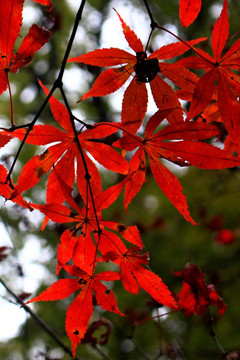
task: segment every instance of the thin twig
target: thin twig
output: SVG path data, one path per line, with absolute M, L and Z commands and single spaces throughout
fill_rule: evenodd
M 147 50 L 151 39 L 154 29 L 152 28 L 147 41 L 145 48 L 145 53 Z
M 64 344 L 60 339 L 46 323 L 37 315 L 31 310 L 29 306 L 25 305 L 24 301 L 10 289 L 2 278 L 0 278 L 0 282 L 7 291 L 21 306 L 28 313 L 29 313 L 32 318 L 49 334 L 60 346 L 63 350 L 67 353 L 75 360 L 79 360 L 77 357 L 73 358 L 72 352 L 69 347 Z
M 89 191 L 92 204 L 95 218 L 96 219 L 97 227 L 98 239 L 96 249 L 95 260 L 93 261 L 96 261 L 98 245 L 100 241 L 100 238 L 102 231 L 100 226 L 96 208 L 92 189 L 91 182 L 91 176 L 89 172 L 82 147 L 79 140 L 78 135 L 74 121 L 74 117 L 71 110 L 69 105 L 64 91 L 62 86 L 61 85 L 60 89 L 64 102 L 69 114 L 72 127 L 75 136 L 76 142 L 83 164 L 85 172 L 85 177 Z M 95 266 L 93 266 L 93 271 L 94 273 Z
M 7 183 L 8 182 L 10 186 L 10 187 L 14 188 L 14 187 L 11 180 L 11 175 L 16 163 L 24 145 L 29 134 L 42 112 L 56 88 L 56 87 L 54 84 L 53 86 L 47 97 L 43 103 L 41 107 L 30 124 L 29 123 L 28 128 L 20 145 L 14 159 L 8 174 L 5 182 Z
M 151 360 L 145 352 L 135 340 L 134 338 L 130 338 L 130 339 L 136 347 L 138 350 L 143 356 L 146 360 Z
M 0 127 L 0 130 L 3 130 L 9 132 L 14 132 L 16 129 L 27 128 L 32 124 L 30 123 L 26 123 L 28 124 L 17 125 L 16 127 L 16 125 L 9 127 L 11 128 Z
M 151 25 L 150 25 L 154 31 L 154 27 L 155 28 L 157 24 L 153 17 L 152 13 L 148 4 L 147 0 L 143 0 L 149 16 L 150 17 Z
M 60 70 L 58 76 L 51 89 L 47 97 L 43 103 L 41 107 L 30 124 L 28 125 L 28 129 L 18 149 L 17 153 L 15 157 L 12 165 L 9 171 L 9 173 L 7 177 L 6 182 L 9 182 L 9 184 L 13 189 L 13 185 L 11 181 L 11 175 L 20 154 L 28 136 L 30 132 L 33 128 L 39 117 L 46 106 L 50 98 L 56 89 L 56 88 L 60 88 L 62 85 L 62 79 L 66 64 L 74 39 L 76 35 L 77 29 L 82 16 L 82 14 L 86 0 L 82 0 L 78 11 L 76 16 L 75 21 L 69 41 L 65 52 Z M 12 124 L 12 129 L 14 125 L 15 124 Z
M 160 25 L 155 21 L 150 8 L 148 4 L 147 0 L 143 0 L 147 10 L 151 23 L 150 25 L 152 29 L 152 31 L 157 28 L 166 32 L 173 36 L 184 44 L 190 49 L 194 51 L 196 55 L 197 55 L 212 65 L 215 63 L 211 61 L 207 58 L 206 58 L 193 47 L 181 38 L 169 30 L 164 27 Z
M 67 60 L 69 56 L 73 43 L 75 38 L 79 23 L 82 17 L 83 10 L 86 2 L 86 0 L 82 0 L 78 11 L 76 15 L 75 21 L 70 38 L 64 56 L 60 70 L 56 81 L 58 84 L 58 82 L 61 83 L 62 81 L 63 74 L 66 66 Z M 59 84 L 56 86 L 59 87 Z
M 218 348 L 223 355 L 225 359 L 230 360 L 232 360 L 232 358 L 228 353 L 223 347 L 218 338 L 215 332 L 211 315 L 209 308 L 208 309 L 208 322 L 210 333 L 214 340 Z
M 101 355 L 101 356 L 107 360 L 112 360 L 101 348 L 96 345 L 92 347 Z

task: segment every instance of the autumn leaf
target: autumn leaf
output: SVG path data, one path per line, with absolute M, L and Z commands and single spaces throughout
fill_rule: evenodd
M 124 21 L 117 12 L 122 27 L 123 32 L 128 44 L 135 54 L 116 48 L 110 48 L 98 49 L 83 55 L 71 58 L 67 62 L 78 62 L 101 67 L 105 66 L 109 67 L 119 65 L 119 67 L 114 67 L 106 70 L 100 74 L 89 91 L 82 96 L 81 100 L 94 96 L 104 96 L 112 93 L 118 90 L 132 75 L 133 78 L 126 90 L 124 94 L 122 106 L 122 124 L 127 125 L 129 130 L 134 133 L 138 130 L 146 113 L 148 100 L 146 83 L 150 83 L 151 90 L 158 109 L 165 109 L 171 107 L 176 109 L 169 116 L 168 120 L 171 122 L 183 120 L 183 110 L 175 92 L 170 85 L 161 78 L 161 70 L 166 67 L 160 60 L 172 58 L 183 54 L 187 51 L 194 45 L 206 39 L 202 38 L 190 41 L 174 43 L 161 47 L 148 56 L 141 41 L 134 32 Z
M 224 0 L 223 9 L 213 28 L 211 41 L 212 45 L 213 57 L 201 49 L 195 49 L 196 56 L 191 56 L 177 62 L 177 64 L 191 68 L 204 70 L 205 73 L 198 81 L 192 96 L 189 112 L 186 120 L 189 120 L 202 112 L 209 104 L 213 98 L 215 93 L 215 82 L 218 82 L 217 98 L 220 114 L 228 132 L 235 146 L 235 151 L 240 152 L 239 135 L 239 125 L 238 116 L 239 110 L 238 97 L 240 93 L 240 78 L 236 70 L 239 70 L 240 44 L 240 40 L 237 40 L 222 57 L 222 52 L 229 36 L 228 0 Z
M 34 208 L 39 210 L 56 223 L 75 223 L 76 225 L 71 229 L 65 230 L 61 236 L 57 257 L 58 262 L 57 269 L 57 275 L 63 265 L 72 259 L 76 265 L 89 272 L 95 266 L 97 250 L 103 254 L 110 251 L 121 250 L 122 252 L 127 251 L 122 239 L 143 248 L 143 244 L 138 230 L 136 226 L 124 226 L 123 224 L 112 221 L 106 221 L 102 219 L 102 211 L 106 206 L 110 206 L 116 199 L 119 194 L 118 191 L 115 196 L 109 197 L 105 195 L 109 194 L 109 189 L 102 192 L 94 199 L 94 204 L 89 201 L 89 203 L 80 208 L 71 195 L 72 190 L 58 174 L 57 177 L 61 190 L 67 202 L 75 212 L 72 211 L 69 207 L 55 203 L 43 205 L 31 204 Z M 95 242 L 94 244 L 92 236 L 95 236 Z M 80 235 L 77 234 L 81 231 Z
M 205 274 L 201 272 L 199 268 L 195 264 L 187 263 L 183 270 L 175 273 L 176 276 L 182 277 L 183 281 L 183 285 L 181 290 L 177 295 L 177 302 L 180 308 L 186 316 L 191 316 L 195 314 L 199 316 L 202 316 L 209 306 L 217 306 L 220 315 L 223 315 L 226 309 L 226 305 L 216 291 L 213 284 L 207 285 L 205 282 Z
M 8 172 L 6 168 L 2 165 L 0 163 L 0 195 L 4 197 L 7 200 L 12 199 L 10 200 L 25 208 L 28 208 L 29 210 L 33 210 L 33 209 L 28 202 L 23 199 L 21 195 L 14 196 L 13 200 L 12 198 L 12 195 L 14 191 L 13 189 L 6 180 L 7 180 Z M 11 179 L 11 183 L 13 184 L 12 181 Z
M 169 125 L 154 134 L 155 130 L 171 110 L 171 109 L 163 111 L 159 111 L 151 117 L 146 126 L 144 137 L 131 134 L 126 131 L 126 134 L 114 144 L 124 150 L 131 151 L 137 149 L 130 162 L 130 169 L 127 177 L 123 181 L 126 187 L 124 203 L 126 208 L 132 199 L 140 189 L 145 180 L 145 175 L 146 163 L 145 154 L 149 155 L 148 156 L 151 169 L 156 181 L 163 192 L 183 216 L 192 223 L 195 224 L 189 213 L 187 202 L 178 179 L 170 171 L 161 160 L 164 159 L 181 166 L 186 166 L 193 165 L 200 168 L 207 169 L 220 169 L 228 167 L 234 167 L 239 165 L 239 158 L 231 155 L 227 152 L 207 143 L 200 141 L 218 135 L 218 129 L 212 125 L 195 122 L 177 122 Z
M 1 16 L 0 29 L 0 94 L 6 90 L 8 86 L 8 73 L 11 72 L 16 73 L 19 69 L 21 67 L 27 64 L 32 60 L 34 53 L 40 49 L 49 40 L 51 33 L 47 30 L 35 24 L 30 28 L 29 32 L 23 40 L 18 51 L 14 54 L 14 46 L 22 25 L 22 13 L 24 0 L 9 0 L 6 2 L 0 2 L 0 12 Z
M 232 91 L 230 90 L 228 82 L 225 76 L 223 76 L 219 79 L 218 96 L 218 106 L 219 112 L 221 116 L 221 119 L 225 126 L 227 131 L 228 131 L 227 142 L 224 143 L 226 148 L 228 141 L 232 142 L 231 150 L 228 150 L 232 153 L 236 151 L 240 155 L 240 128 L 239 124 L 240 118 L 240 106 L 239 101 L 234 95 Z
M 116 272 L 108 271 L 97 274 L 88 273 L 79 268 L 74 265 L 70 266 L 65 266 L 65 270 L 74 278 L 70 278 L 60 279 L 39 295 L 27 302 L 26 304 L 39 301 L 51 301 L 62 300 L 78 290 L 81 290 L 72 303 L 68 308 L 66 315 L 65 327 L 72 344 L 72 349 L 73 357 L 75 357 L 77 345 L 80 343 L 86 333 L 89 321 L 93 312 L 93 292 L 95 293 L 97 304 L 107 311 L 110 311 L 122 316 L 125 316 L 119 309 L 113 291 L 107 288 L 101 281 L 114 281 L 119 279 L 119 274 Z
M 201 0 L 180 0 L 179 7 L 179 14 L 182 26 L 188 27 L 197 17 L 201 8 L 202 2 L 201 4 Z
M 87 130 L 78 132 L 78 141 L 83 150 L 81 154 L 71 122 L 69 114 L 65 106 L 52 96 L 49 100 L 53 116 L 62 129 L 59 129 L 51 125 L 35 125 L 26 140 L 27 143 L 37 145 L 48 145 L 47 150 L 40 155 L 35 156 L 24 165 L 15 188 L 15 194 L 19 194 L 36 185 L 44 174 L 51 170 L 54 164 L 56 172 L 51 171 L 47 185 L 47 203 L 64 202 L 64 198 L 57 178 L 55 173 L 61 174 L 67 184 L 72 187 L 75 180 L 75 172 L 76 170 L 78 189 L 85 202 L 89 195 L 89 190 L 88 181 L 86 178 L 86 166 L 91 178 L 91 186 L 94 196 L 101 192 L 101 180 L 98 169 L 88 155 L 91 154 L 96 161 L 109 170 L 123 174 L 128 173 L 128 162 L 114 149 L 110 146 L 101 142 L 95 142 L 99 139 L 103 138 L 116 132 L 119 129 L 102 124 L 101 129 L 94 126 Z M 17 129 L 12 135 L 22 140 L 26 132 L 26 129 Z M 48 89 L 41 84 L 46 94 L 49 94 Z M 59 194 L 56 200 L 56 193 Z
M 142 249 L 138 248 L 137 246 L 133 246 L 124 253 L 117 251 L 108 252 L 99 259 L 101 261 L 106 261 L 106 262 L 110 260 L 117 263 L 120 267 L 120 278 L 122 282 L 125 289 L 126 290 L 134 294 L 138 293 L 140 288 L 144 289 L 147 293 L 151 295 L 155 300 L 163 305 L 167 306 L 171 308 L 176 309 L 176 304 L 169 290 L 160 277 L 144 267 L 149 263 L 149 257 L 148 253 L 141 254 Z
M 51 0 L 32 0 L 40 4 L 48 7 L 50 12 L 51 9 L 52 11 L 52 4 Z

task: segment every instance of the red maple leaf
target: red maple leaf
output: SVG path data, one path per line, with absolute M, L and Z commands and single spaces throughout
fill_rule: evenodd
M 23 207 L 30 209 L 28 210 L 33 210 L 33 209 L 28 202 L 23 199 L 21 195 L 14 196 L 13 200 L 12 198 L 12 195 L 14 190 L 10 186 L 6 181 L 8 175 L 8 171 L 7 170 L 4 166 L 0 164 L 0 195 L 4 197 L 7 200 L 11 199 L 11 201 L 12 201 Z
M 151 295 L 155 300 L 163 305 L 167 306 L 171 308 L 176 309 L 176 304 L 169 290 L 160 277 L 151 271 L 147 269 L 142 265 L 148 265 L 149 259 L 149 253 L 141 254 L 142 249 L 136 246 L 134 246 L 124 252 L 118 251 L 114 251 L 108 252 L 102 256 L 99 260 L 102 261 L 106 261 L 106 262 L 110 260 L 116 263 L 120 266 L 120 278 L 122 282 L 125 289 L 126 290 L 134 294 L 138 293 L 140 288 L 144 289 L 147 293 Z
M 22 13 L 24 0 L 9 0 L 5 2 L 1 1 L 0 6 L 1 21 L 0 24 L 0 94 L 7 89 L 9 81 L 8 80 L 8 73 L 11 72 L 15 73 L 18 72 L 19 68 L 27 64 L 32 60 L 34 53 L 40 49 L 49 39 L 51 33 L 43 28 L 35 24 L 30 28 L 29 32 L 23 40 L 17 52 L 14 54 L 14 45 L 20 31 L 22 24 Z
M 228 38 L 229 32 L 228 0 L 225 0 L 222 11 L 213 29 L 211 41 L 212 43 L 213 57 L 201 49 L 195 49 L 196 56 L 192 56 L 180 60 L 177 64 L 192 68 L 204 70 L 206 72 L 198 81 L 194 90 L 190 107 L 187 119 L 188 120 L 196 116 L 206 108 L 214 97 L 215 91 L 215 81 L 218 81 L 217 99 L 219 108 L 222 118 L 230 137 L 235 145 L 235 150 L 240 151 L 240 145 L 239 114 L 240 106 L 237 98 L 240 93 L 240 78 L 236 70 L 239 70 L 240 46 L 240 40 L 237 40 L 222 57 L 222 52 Z
M 41 4 L 42 5 L 46 6 L 49 8 L 49 12 L 52 8 L 52 4 L 51 0 L 32 0 L 34 1 Z
M 93 294 L 94 292 L 97 304 L 102 307 L 102 309 L 116 313 L 122 316 L 124 315 L 118 308 L 114 293 L 103 284 L 102 281 L 110 281 L 119 280 L 119 274 L 116 272 L 108 271 L 97 274 L 93 274 L 83 270 L 74 265 L 64 267 L 68 274 L 77 278 L 71 278 L 61 279 L 54 283 L 39 295 L 26 303 L 27 304 L 38 301 L 54 301 L 63 299 L 71 295 L 75 291 L 80 290 L 79 294 L 68 308 L 66 315 L 65 325 L 67 334 L 71 341 L 73 357 L 75 357 L 77 345 L 80 343 L 86 332 L 93 310 Z
M 187 27 L 195 20 L 199 13 L 202 5 L 201 0 L 180 0 L 179 7 L 179 14 L 181 22 L 182 25 L 186 27 Z
M 190 41 L 173 43 L 162 47 L 155 51 L 149 56 L 144 48 L 142 43 L 135 33 L 124 21 L 118 13 L 117 13 L 120 20 L 125 37 L 130 47 L 135 53 L 134 55 L 121 49 L 115 48 L 110 48 L 98 49 L 83 55 L 69 59 L 68 62 L 77 62 L 97 66 L 111 66 L 122 65 L 119 67 L 114 67 L 106 70 L 100 74 L 89 91 L 82 96 L 81 100 L 94 96 L 103 96 L 113 93 L 121 87 L 134 72 L 135 74 L 124 94 L 122 108 L 122 123 L 128 125 L 129 130 L 135 133 L 141 124 L 146 112 L 148 99 L 146 84 L 149 82 L 155 103 L 159 109 L 165 109 L 171 107 L 175 110 L 167 117 L 170 122 L 183 121 L 183 110 L 176 94 L 172 87 L 165 82 L 159 74 L 169 65 L 158 61 L 164 59 L 169 59 L 181 55 L 190 49 L 194 45 L 207 38 L 201 38 Z
M 182 122 L 170 124 L 158 132 L 154 133 L 154 131 L 171 110 L 159 111 L 151 117 L 146 126 L 144 138 L 131 134 L 126 130 L 122 139 L 119 140 L 113 144 L 124 150 L 132 151 L 137 149 L 130 162 L 130 168 L 128 177 L 123 182 L 126 188 L 124 203 L 126 208 L 132 199 L 140 189 L 145 179 L 145 173 L 146 165 L 145 152 L 148 156 L 151 169 L 156 181 L 163 192 L 183 216 L 192 223 L 196 224 L 189 214 L 187 202 L 185 196 L 182 192 L 182 188 L 178 180 L 159 159 L 165 159 L 173 163 L 183 166 L 193 165 L 200 168 L 207 169 L 221 169 L 227 167 L 234 167 L 239 165 L 239 158 L 231 155 L 225 151 L 219 149 L 214 146 L 198 140 L 206 139 L 218 135 L 218 129 L 214 126 L 207 124 L 196 122 Z
M 71 209 L 65 206 L 54 203 L 43 205 L 32 204 L 32 206 L 42 212 L 55 222 L 62 223 L 70 222 L 77 223 L 71 230 L 68 229 L 61 235 L 57 258 L 58 259 L 57 274 L 62 266 L 72 259 L 76 265 L 89 271 L 95 266 L 97 250 L 103 253 L 111 251 L 120 250 L 124 252 L 127 250 L 122 240 L 123 239 L 139 247 L 143 247 L 139 232 L 136 226 L 129 226 L 127 227 L 122 224 L 115 222 L 102 220 L 102 210 L 111 205 L 118 195 L 118 191 L 114 196 L 113 186 L 98 195 L 94 201 L 94 206 L 91 201 L 82 208 L 79 207 L 71 195 L 72 190 L 64 181 L 61 177 L 57 175 L 61 190 L 65 199 L 76 213 L 73 213 Z M 94 244 L 92 236 L 95 236 L 95 244 Z M 81 236 L 77 234 L 81 230 Z
M 181 291 L 177 295 L 177 302 L 180 308 L 186 316 L 191 316 L 195 314 L 199 316 L 202 316 L 209 306 L 217 306 L 219 311 L 220 315 L 223 315 L 226 309 L 226 305 L 216 291 L 213 284 L 207 285 L 205 282 L 205 274 L 201 272 L 199 268 L 195 264 L 187 263 L 182 271 L 175 273 L 175 275 L 183 278 L 183 285 Z
M 55 173 L 61 174 L 67 184 L 72 188 L 75 178 L 75 169 L 77 176 L 78 190 L 86 203 L 89 195 L 88 179 L 86 179 L 86 171 L 83 160 L 83 157 L 89 173 L 93 194 L 96 195 L 101 192 L 101 181 L 98 169 L 86 152 L 90 153 L 96 161 L 109 170 L 123 174 L 128 173 L 128 162 L 115 150 L 110 146 L 101 142 L 96 143 L 96 139 L 100 139 L 117 131 L 118 129 L 108 126 L 107 122 L 105 127 L 100 128 L 93 126 L 83 132 L 81 128 L 78 132 L 78 140 L 83 150 L 82 154 L 80 153 L 75 133 L 74 133 L 69 114 L 65 106 L 52 96 L 49 101 L 54 118 L 61 127 L 61 130 L 51 125 L 36 125 L 27 138 L 26 142 L 30 144 L 39 145 L 50 145 L 43 154 L 35 156 L 25 164 L 18 179 L 14 194 L 20 194 L 38 183 L 41 177 L 45 174 L 55 165 L 56 172 L 51 172 L 49 176 L 47 187 L 47 203 L 62 203 L 65 199 L 62 192 L 57 178 Z M 17 129 L 12 135 L 22 140 L 26 132 L 26 129 Z M 42 85 L 45 92 L 48 96 L 49 91 Z M 75 167 L 75 159 L 78 163 Z M 58 197 L 56 199 L 56 193 L 58 193 Z M 49 144 L 54 143 L 54 145 Z

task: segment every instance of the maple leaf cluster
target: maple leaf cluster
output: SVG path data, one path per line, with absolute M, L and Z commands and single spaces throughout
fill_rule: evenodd
M 9 1 L 0 3 L 1 22 L 0 27 L 0 94 L 6 90 L 9 83 L 8 74 L 9 72 L 16 73 L 23 66 L 27 64 L 32 60 L 34 53 L 40 49 L 45 43 L 49 41 L 50 36 L 50 32 L 43 28 L 35 24 L 30 28 L 29 32 L 23 40 L 17 52 L 13 51 L 15 43 L 20 31 L 22 24 L 22 15 L 24 0 L 9 0 Z M 44 0 L 40 1 L 34 0 L 50 7 L 51 5 L 50 0 Z
M 175 273 L 176 276 L 182 277 L 183 281 L 182 287 L 180 291 L 176 296 L 178 305 L 181 311 L 187 316 L 197 315 L 202 316 L 209 306 L 217 306 L 220 315 L 223 315 L 226 309 L 226 305 L 216 291 L 214 285 L 211 284 L 207 285 L 204 278 L 205 276 L 196 265 L 189 263 L 185 265 L 184 270 Z
M 203 274 L 193 263 L 176 275 L 183 277 L 183 288 L 177 296 L 177 301 L 159 276 L 148 269 L 149 253 L 143 253 L 144 247 L 137 226 L 126 226 L 116 221 L 104 220 L 103 211 L 111 205 L 124 189 L 123 204 L 125 211 L 144 184 L 149 166 L 160 189 L 185 219 L 191 223 L 197 225 L 189 211 L 187 201 L 178 178 L 168 169 L 167 162 L 180 166 L 195 166 L 202 169 L 223 169 L 240 165 L 239 152 L 239 76 L 237 72 L 239 68 L 240 43 L 238 39 L 225 54 L 221 56 L 229 34 L 228 4 L 225 0 L 222 11 L 212 31 L 213 57 L 195 46 L 207 38 L 185 41 L 181 40 L 161 47 L 150 54 L 135 33 L 117 13 L 126 40 L 132 52 L 116 48 L 99 49 L 70 59 L 67 61 L 108 68 L 100 73 L 89 91 L 81 96 L 81 102 L 88 98 L 108 95 L 127 84 L 123 98 L 120 122 L 102 122 L 90 125 L 77 121 L 67 106 L 62 103 L 39 81 L 40 85 L 48 98 L 55 125 L 14 126 L 0 133 L 0 143 L 2 147 L 14 137 L 25 143 L 46 147 L 44 152 L 31 158 L 24 166 L 14 186 L 5 168 L 0 164 L 0 192 L 3 197 L 31 210 L 35 209 L 46 215 L 42 228 L 50 221 L 70 225 L 60 236 L 57 255 L 57 276 L 62 268 L 70 276 L 57 281 L 46 290 L 28 302 L 61 300 L 78 291 L 66 314 L 66 330 L 72 344 L 73 357 L 77 347 L 84 337 L 96 302 L 102 309 L 124 316 L 118 307 L 114 291 L 106 286 L 105 282 L 121 281 L 125 290 L 135 295 L 143 288 L 155 301 L 174 310 L 181 309 L 187 317 L 194 314 L 201 315 L 211 305 L 216 305 L 222 316 L 225 310 L 225 304 L 212 285 L 206 285 Z M 24 0 L 11 0 L 6 4 L 0 3 L 2 17 L 0 27 L 0 94 L 9 87 L 9 73 L 15 73 L 32 60 L 33 56 L 50 38 L 50 32 L 36 25 L 32 26 L 16 53 L 13 49 L 22 24 L 22 12 Z M 27 203 L 21 194 L 34 187 L 47 172 L 46 204 Z M 201 1 L 182 1 L 180 3 L 180 15 L 182 24 L 187 27 L 196 17 L 201 7 Z M 101 176 L 96 162 L 109 171 L 120 174 L 122 180 L 103 191 Z M 228 134 L 223 149 L 218 148 L 212 139 L 218 139 L 221 135 L 218 127 L 214 126 L 216 117 L 225 127 Z M 148 101 L 148 87 L 158 110 L 151 118 L 145 121 Z M 118 266 L 118 271 L 101 271 L 101 264 L 111 262 Z M 170 64 L 169 59 L 181 56 L 190 50 L 195 54 Z M 180 100 L 189 100 L 190 106 L 187 116 Z M 114 134 L 119 139 L 110 144 L 103 139 Z M 76 187 L 81 199 L 81 206 L 72 194 Z M 206 73 L 199 77 L 189 69 L 201 69 Z M 51 8 L 50 0 L 38 2 Z

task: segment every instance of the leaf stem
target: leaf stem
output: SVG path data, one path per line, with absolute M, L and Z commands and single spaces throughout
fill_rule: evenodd
M 128 338 L 130 339 L 138 350 L 143 356 L 146 360 L 151 360 L 145 352 L 135 340 L 133 337 Z
M 225 350 L 219 340 L 215 332 L 214 328 L 211 314 L 209 308 L 208 309 L 208 322 L 210 333 L 210 334 L 213 338 L 218 348 L 223 355 L 225 359 L 230 360 L 232 360 L 232 358 Z
M 192 50 L 200 57 L 211 64 L 214 64 L 210 60 L 206 58 L 193 47 L 186 42 L 178 36 L 169 30 L 164 27 L 160 25 L 155 21 L 150 8 L 148 4 L 147 0 L 143 0 L 147 10 L 151 23 L 150 25 L 153 32 L 153 30 L 157 28 L 166 32 L 173 36 L 177 39 L 183 43 Z M 150 35 L 152 35 L 152 32 L 151 33 Z
M 11 88 L 8 75 L 8 71 L 5 72 L 6 75 L 8 87 L 10 100 L 10 104 L 11 118 L 11 124 L 13 128 L 15 126 L 14 119 L 13 103 Z
M 155 29 L 157 24 L 153 17 L 151 10 L 148 4 L 147 0 L 143 0 L 149 16 L 151 23 L 150 25 L 153 30 Z
M 156 28 L 157 28 L 164 31 L 169 33 L 169 34 L 173 36 L 184 44 L 196 54 L 207 62 L 211 64 L 215 64 L 213 62 L 206 58 L 193 47 L 190 45 L 185 41 L 181 38 L 169 30 L 162 26 L 156 23 Z
M 27 123 L 27 124 L 20 125 L 16 126 L 16 125 L 9 127 L 11 128 L 0 127 L 0 130 L 3 130 L 9 132 L 14 132 L 16 129 L 27 128 L 31 125 L 31 123 Z
M 60 70 L 58 76 L 51 89 L 47 97 L 43 103 L 41 107 L 30 124 L 28 125 L 28 129 L 19 147 L 16 155 L 13 162 L 8 175 L 6 179 L 6 183 L 9 182 L 9 184 L 13 189 L 13 185 L 10 178 L 13 170 L 24 145 L 29 134 L 42 112 L 46 106 L 50 98 L 56 89 L 56 88 L 60 88 L 62 85 L 62 79 L 68 57 L 76 34 L 79 23 L 82 17 L 82 14 L 86 0 L 82 0 L 78 11 L 75 20 L 71 35 L 65 52 Z M 14 123 L 12 123 L 12 128 L 14 125 Z
M 10 187 L 14 188 L 14 187 L 11 180 L 11 175 L 12 173 L 19 156 L 23 147 L 30 132 L 37 121 L 43 110 L 47 104 L 49 100 L 56 88 L 56 87 L 54 84 L 51 90 L 43 103 L 41 107 L 35 116 L 31 123 L 28 124 L 28 128 L 22 141 L 19 147 L 12 164 L 8 174 L 5 182 L 7 183 L 8 182 L 10 186 Z
M 76 15 L 76 16 L 74 24 L 70 38 L 68 42 L 67 48 L 65 52 L 61 67 L 56 81 L 55 84 L 57 81 L 57 87 L 59 87 L 59 82 L 62 82 L 62 79 L 63 75 L 70 52 L 74 41 L 79 23 L 82 17 L 82 13 L 86 2 L 86 0 L 82 0 L 78 11 Z
M 146 52 L 150 42 L 151 37 L 153 33 L 154 29 L 152 28 L 150 33 L 148 39 L 147 43 L 145 47 L 145 52 Z
M 25 305 L 24 301 L 17 295 L 11 290 L 2 278 L 0 278 L 0 282 L 7 291 L 24 309 L 50 336 L 58 343 L 61 348 L 75 360 L 79 360 L 77 357 L 73 358 L 72 352 L 69 347 L 64 344 L 60 339 L 46 323 L 37 315 L 33 312 L 29 306 Z
M 112 360 L 101 348 L 97 346 L 97 344 L 94 346 L 93 347 L 101 356 L 107 360 Z
M 96 262 L 98 244 L 100 240 L 100 238 L 102 231 L 100 227 L 99 221 L 95 204 L 91 183 L 91 176 L 88 170 L 87 164 L 85 159 L 84 152 L 81 145 L 79 140 L 78 135 L 74 121 L 74 117 L 70 108 L 69 104 L 62 86 L 60 86 L 60 91 L 66 107 L 67 109 L 69 114 L 72 127 L 75 137 L 77 146 L 82 160 L 85 172 L 85 177 L 89 191 L 92 204 L 95 218 L 96 220 L 98 232 L 98 240 L 96 248 L 95 260 L 94 263 Z M 93 274 L 94 272 L 95 266 L 93 266 Z

